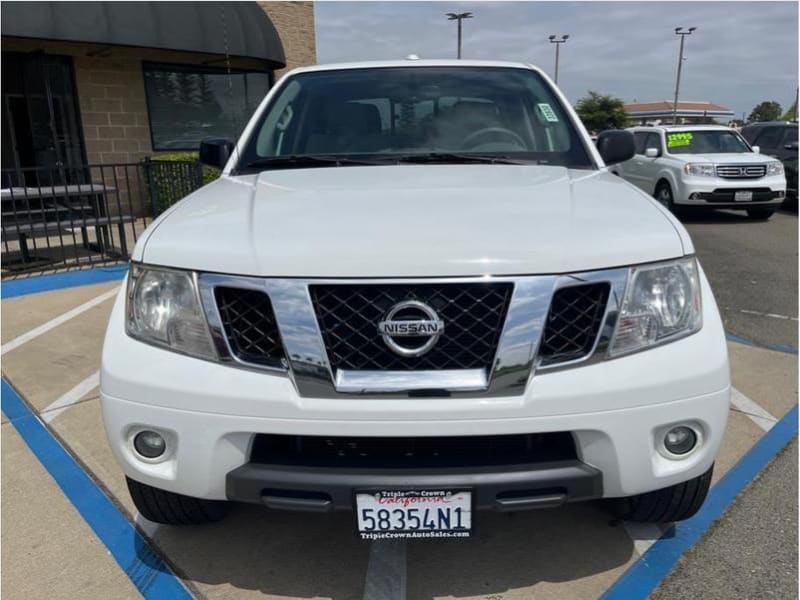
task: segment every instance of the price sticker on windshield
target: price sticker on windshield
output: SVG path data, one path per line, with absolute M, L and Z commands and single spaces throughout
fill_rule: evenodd
M 547 122 L 558 122 L 559 120 L 549 103 L 539 103 L 537 105 L 542 116 Z
M 692 143 L 693 135 L 691 132 L 681 132 L 679 133 L 671 133 L 667 135 L 667 147 L 670 148 L 688 146 Z

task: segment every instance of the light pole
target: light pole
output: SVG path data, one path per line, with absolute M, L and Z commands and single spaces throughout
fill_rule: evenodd
M 673 124 L 677 124 L 677 104 L 679 96 L 679 91 L 682 63 L 684 59 L 683 54 L 685 37 L 692 34 L 697 28 L 695 27 L 690 27 L 685 32 L 682 27 L 677 27 L 674 31 L 676 35 L 680 36 L 680 42 L 679 57 L 677 71 L 675 92 L 673 108 Z
M 461 60 L 462 50 L 462 19 L 468 19 L 473 18 L 473 14 L 470 12 L 464 12 L 460 13 L 445 13 L 449 20 L 456 20 L 458 23 L 458 35 L 457 58 Z
M 551 43 L 556 45 L 555 60 L 555 65 L 554 80 L 556 84 L 558 83 L 559 61 L 559 51 L 560 45 L 565 43 L 569 39 L 569 35 L 563 35 L 559 38 L 555 35 L 550 35 L 548 39 Z

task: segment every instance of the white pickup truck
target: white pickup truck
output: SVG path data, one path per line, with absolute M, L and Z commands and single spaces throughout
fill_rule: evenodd
M 210 140 L 201 145 L 201 160 L 224 167 L 223 175 L 162 214 L 138 241 L 127 279 L 111 316 L 103 350 L 101 392 L 106 433 L 140 513 L 149 520 L 175 525 L 220 519 L 231 502 L 249 502 L 275 509 L 355 512 L 354 525 L 362 537 L 468 537 L 482 510 L 517 511 L 605 497 L 625 519 L 662 522 L 684 519 L 697 511 L 705 497 L 728 414 L 730 387 L 725 335 L 714 299 L 686 230 L 663 206 L 606 169 L 633 156 L 633 136 L 625 131 L 604 132 L 595 147 L 566 99 L 540 70 L 529 65 L 500 62 L 422 60 L 320 66 L 293 70 L 270 91 L 238 141 Z

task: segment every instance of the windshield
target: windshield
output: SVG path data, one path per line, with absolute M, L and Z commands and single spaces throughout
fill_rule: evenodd
M 527 69 L 466 67 L 390 67 L 309 72 L 292 76 L 281 88 L 261 117 L 245 146 L 238 170 L 355 164 L 390 164 L 398 162 L 505 162 L 556 165 L 578 168 L 593 168 L 593 164 L 577 130 L 550 88 L 536 72 Z
M 667 151 L 672 154 L 695 154 L 718 153 L 746 153 L 752 151 L 739 134 L 733 131 L 711 130 L 689 130 L 691 131 L 670 132 L 666 133 Z

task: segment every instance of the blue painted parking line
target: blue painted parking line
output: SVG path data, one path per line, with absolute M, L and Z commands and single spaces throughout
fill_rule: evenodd
M 726 339 L 729 341 L 753 347 L 769 349 L 774 351 L 798 355 L 798 349 L 792 346 L 779 344 L 757 344 L 751 341 L 731 333 L 726 333 Z
M 0 286 L 0 298 L 7 299 L 37 293 L 93 284 L 103 283 L 123 279 L 128 269 L 128 264 L 105 267 L 36 276 L 22 279 L 6 280 Z
M 3 377 L 1 392 L 2 411 L 31 450 L 84 520 L 91 528 L 142 595 L 149 600 L 175 599 L 179 600 L 192 598 L 191 594 L 163 560 L 155 553 L 144 538 L 104 492 L 45 426 Z
M 713 522 L 717 520 L 736 497 L 786 444 L 798 434 L 798 407 L 791 408 L 712 488 L 700 511 L 693 517 L 677 524 L 651 546 L 602 596 L 602 600 L 630 600 L 645 599 L 665 577 L 678 561 L 681 555 L 695 543 Z

